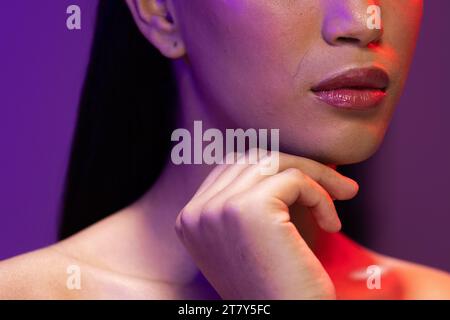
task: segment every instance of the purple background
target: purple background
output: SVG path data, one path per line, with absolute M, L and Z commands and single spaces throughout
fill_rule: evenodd
M 56 239 L 56 231 L 59 203 L 79 96 L 87 62 L 92 35 L 96 0 L 45 0 L 35 1 L 0 1 L 0 252 L 0 259 L 5 258 L 53 243 Z M 445 269 L 450 272 L 450 167 L 450 106 L 447 102 L 450 68 L 450 45 L 448 40 L 450 1 L 446 0 L 426 1 L 424 23 L 416 57 L 406 89 L 385 142 L 380 151 L 369 161 L 363 164 L 365 170 L 370 172 L 367 183 L 361 186 L 369 196 L 368 211 L 364 212 L 369 246 L 379 252 Z M 71 4 L 78 4 L 82 10 L 82 31 L 68 31 L 65 25 L 66 9 Z

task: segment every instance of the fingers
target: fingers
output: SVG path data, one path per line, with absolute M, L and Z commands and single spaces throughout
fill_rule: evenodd
M 189 204 L 189 211 L 200 213 L 204 207 L 220 209 L 223 204 L 230 198 L 241 193 L 251 192 L 254 199 L 260 199 L 263 203 L 265 199 L 275 198 L 289 206 L 297 201 L 303 206 L 308 207 L 320 227 L 327 231 L 332 232 L 340 230 L 341 224 L 332 199 L 346 200 L 354 197 L 358 190 L 358 185 L 355 181 L 340 174 L 336 170 L 318 162 L 305 158 L 273 151 L 269 156 L 264 152 L 260 158 L 259 149 L 251 149 L 245 154 L 231 154 L 227 157 L 233 157 L 235 164 L 223 164 L 216 167 L 202 184 Z M 260 167 L 262 161 L 273 156 L 278 156 L 278 173 L 271 176 L 263 175 Z M 257 195 L 257 190 L 262 193 Z
M 248 167 L 257 162 L 258 158 L 258 149 L 252 149 L 244 154 L 235 152 L 227 154 L 224 161 L 225 163 L 220 165 L 215 168 L 200 187 L 195 196 L 204 200 L 206 200 L 225 189 L 232 182 Z
M 273 198 L 277 199 L 288 207 L 296 202 L 303 206 L 307 207 L 313 215 L 319 226 L 324 230 L 330 232 L 338 232 L 341 228 L 341 224 L 332 200 L 328 193 L 315 181 L 301 171 L 295 168 L 290 168 L 278 174 L 263 180 L 252 189 L 252 194 L 258 194 L 260 198 Z
M 226 168 L 221 168 L 219 175 L 216 175 L 216 179 L 211 179 L 208 184 L 202 187 L 202 192 L 198 192 L 204 200 L 212 197 L 219 192 L 221 192 L 226 188 L 231 186 L 237 190 L 243 190 L 250 184 L 255 184 L 268 176 L 262 174 L 262 169 L 263 165 L 262 162 L 267 163 L 267 159 L 271 157 L 278 157 L 278 168 L 276 174 L 290 168 L 294 168 L 298 169 L 310 177 L 322 186 L 330 195 L 333 199 L 342 200 L 347 200 L 352 198 L 357 194 L 359 187 L 355 181 L 342 175 L 335 170 L 327 166 L 316 161 L 305 158 L 278 152 L 273 152 L 265 157 L 259 158 L 259 149 L 252 149 L 247 154 L 240 157 L 239 160 L 244 159 L 245 164 L 228 165 Z M 256 154 L 258 163 L 254 164 L 250 163 L 249 159 L 254 159 Z
M 340 200 L 347 200 L 352 198 L 357 194 L 359 187 L 357 183 L 353 180 L 340 174 L 339 172 L 325 165 L 313 160 L 305 158 L 282 153 L 280 153 L 280 159 L 279 172 L 283 171 L 290 168 L 295 168 L 300 170 L 318 183 L 329 193 L 332 198 Z
M 202 183 L 194 195 L 194 197 L 198 196 L 201 194 L 211 186 L 225 170 L 227 170 L 230 165 L 225 163 L 223 164 L 217 165 L 209 174 L 205 180 Z

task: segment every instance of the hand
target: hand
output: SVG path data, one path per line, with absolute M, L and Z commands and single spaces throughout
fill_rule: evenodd
M 211 172 L 190 201 L 179 214 L 176 220 L 175 229 L 180 239 L 204 275 L 223 299 L 335 299 L 335 288 L 324 268 L 305 242 L 295 226 L 290 220 L 289 207 L 297 202 L 308 209 L 322 229 L 329 232 L 340 231 L 341 225 L 332 199 L 346 200 L 354 197 L 358 191 L 357 183 L 327 166 L 312 160 L 277 152 L 279 156 L 279 168 L 276 174 L 267 177 L 261 174 L 261 161 L 255 164 L 223 164 L 218 166 Z M 258 149 L 252 149 L 243 156 L 247 158 Z

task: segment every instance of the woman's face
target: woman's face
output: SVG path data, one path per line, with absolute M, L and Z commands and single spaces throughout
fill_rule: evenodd
M 220 114 L 222 119 L 229 119 L 225 125 L 229 128 L 280 128 L 280 150 L 329 163 L 346 164 L 365 160 L 374 153 L 382 140 L 405 82 L 413 53 L 422 15 L 423 0 L 188 0 L 173 0 L 174 14 L 179 25 L 187 52 L 188 63 L 200 92 L 210 108 L 207 112 Z M 317 85 L 323 81 L 351 69 L 373 67 L 383 69 L 389 77 L 389 85 L 384 77 L 375 72 L 364 73 L 356 71 L 357 78 L 347 77 L 318 89 Z M 374 4 L 381 8 L 382 29 L 369 29 L 367 21 L 375 22 L 376 15 L 368 15 L 368 7 Z

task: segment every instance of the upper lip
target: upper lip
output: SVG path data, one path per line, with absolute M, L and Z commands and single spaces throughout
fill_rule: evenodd
M 388 74 L 383 69 L 376 67 L 371 67 L 369 68 L 358 68 L 350 69 L 332 76 L 322 81 L 318 84 L 311 88 L 313 92 L 336 90 L 337 89 L 359 89 L 386 90 L 389 85 L 390 80 Z

